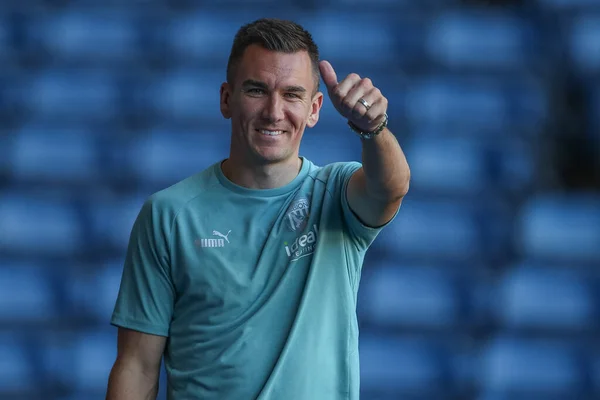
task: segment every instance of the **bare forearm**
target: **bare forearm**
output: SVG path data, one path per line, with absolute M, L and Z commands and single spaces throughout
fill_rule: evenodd
M 362 158 L 363 168 L 366 179 L 366 188 L 372 197 L 386 200 L 402 198 L 408 191 L 410 179 L 410 170 L 406 159 L 401 147 L 393 134 L 386 128 L 380 134 L 369 140 L 363 140 L 362 153 Z
M 140 370 L 133 367 L 124 365 L 117 362 L 113 367 L 110 374 L 107 393 L 106 400 L 156 400 L 158 392 L 158 376 L 150 376 L 145 374 Z

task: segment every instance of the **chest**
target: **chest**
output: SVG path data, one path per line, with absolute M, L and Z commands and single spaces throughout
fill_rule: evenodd
M 222 202 L 214 210 L 187 214 L 187 222 L 176 227 L 172 263 L 173 279 L 180 302 L 187 304 L 193 303 L 203 310 L 211 310 L 238 315 L 252 305 L 263 301 L 277 291 L 298 292 L 310 269 L 314 255 L 319 245 L 319 238 L 325 223 L 320 203 L 314 201 L 310 195 L 299 195 L 278 203 L 243 204 Z

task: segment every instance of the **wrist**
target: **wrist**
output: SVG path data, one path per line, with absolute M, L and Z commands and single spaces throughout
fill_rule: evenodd
M 354 131 L 360 138 L 364 140 L 368 140 L 373 138 L 380 134 L 386 128 L 388 124 L 388 116 L 385 112 L 384 119 L 374 130 L 370 131 L 364 131 L 359 127 L 350 121 L 348 121 L 348 125 L 352 131 Z

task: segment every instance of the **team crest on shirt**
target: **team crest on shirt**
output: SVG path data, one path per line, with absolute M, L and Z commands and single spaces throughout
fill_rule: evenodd
M 292 202 L 285 215 L 285 223 L 290 231 L 296 232 L 293 240 L 284 242 L 284 250 L 290 261 L 296 261 L 302 258 L 313 254 L 316 249 L 319 228 L 315 223 L 309 228 L 308 224 L 310 215 L 310 197 L 299 197 Z
M 308 222 L 310 214 L 310 205 L 309 198 L 305 197 L 302 197 L 294 200 L 288 209 L 285 216 L 285 221 L 287 225 L 290 230 L 295 232 L 304 230 Z

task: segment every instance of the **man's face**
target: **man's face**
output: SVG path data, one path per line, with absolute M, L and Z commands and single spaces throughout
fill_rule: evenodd
M 297 157 L 302 136 L 306 126 L 313 127 L 317 122 L 323 98 L 323 93 L 312 94 L 315 90 L 315 82 L 310 57 L 305 51 L 288 54 L 267 50 L 257 45 L 251 45 L 246 49 L 237 69 L 233 84 L 224 83 L 221 88 L 221 110 L 224 117 L 232 120 L 232 152 L 250 162 L 261 165 L 283 162 Z

